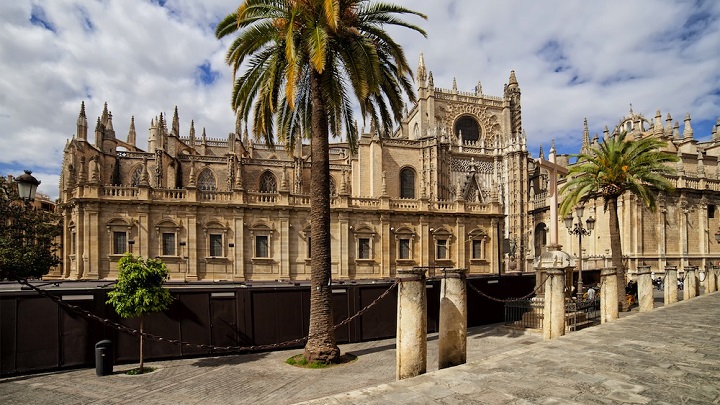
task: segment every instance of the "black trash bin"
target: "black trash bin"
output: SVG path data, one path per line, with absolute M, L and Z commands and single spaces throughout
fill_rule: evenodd
M 108 340 L 103 340 L 96 343 L 95 348 L 95 354 L 96 372 L 97 376 L 101 376 L 110 375 L 113 373 L 113 365 L 114 361 L 112 341 Z

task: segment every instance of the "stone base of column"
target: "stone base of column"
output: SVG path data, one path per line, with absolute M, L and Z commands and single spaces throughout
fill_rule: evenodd
M 398 288 L 397 328 L 396 341 L 396 379 L 398 380 L 417 376 L 426 372 L 427 366 L 427 330 L 425 269 L 415 269 L 411 270 L 397 270 L 400 281 Z
M 639 311 L 642 312 L 653 310 L 654 306 L 653 288 L 651 276 L 651 271 L 649 266 L 640 266 L 637 273 L 638 279 L 638 289 Z
M 441 283 L 439 325 L 438 368 L 441 369 L 466 363 L 467 331 L 467 303 L 466 294 L 467 290 L 466 277 L 467 269 L 443 270 L 444 276 Z
M 601 323 L 604 323 L 612 321 L 618 318 L 619 312 L 617 300 L 618 294 L 618 288 L 616 270 L 613 266 L 610 268 L 601 269 L 601 274 L 600 309 Z

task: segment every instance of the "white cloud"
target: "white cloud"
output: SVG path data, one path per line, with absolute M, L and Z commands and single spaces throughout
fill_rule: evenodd
M 484 93 L 500 96 L 511 69 L 515 69 L 522 91 L 523 120 L 532 152 L 555 137 L 561 151 L 576 152 L 585 116 L 592 132 L 601 132 L 605 125 L 613 126 L 633 105 L 634 110 L 652 117 L 658 108 L 682 122 L 686 111 L 692 114 L 696 137 L 707 136 L 720 111 L 720 2 L 658 0 L 589 2 L 578 0 L 558 0 L 541 2 L 473 0 L 398 0 L 394 2 L 429 15 L 428 21 L 407 16 L 407 20 L 426 29 L 428 39 L 408 30 L 391 30 L 414 68 L 421 51 L 437 87 L 450 88 L 455 77 L 460 90 L 471 91 L 481 80 Z M 179 108 L 182 132 L 188 131 L 191 118 L 199 131 L 205 126 L 209 137 L 223 138 L 234 129 L 234 118 L 229 106 L 231 73 L 223 61 L 228 42 L 214 39 L 214 25 L 240 4 L 226 1 L 169 0 L 161 3 L 138 0 L 75 1 L 71 0 L 1 1 L 0 12 L 0 172 L 19 175 L 27 167 L 42 177 L 43 187 L 56 181 L 66 140 L 75 132 L 75 122 L 81 100 L 86 102 L 91 132 L 106 100 L 113 114 L 115 131 L 123 139 L 134 114 L 140 146 L 145 147 L 149 120 L 161 112 L 171 114 L 176 104 Z M 217 76 L 208 86 L 198 81 L 198 67 L 206 63 Z M 30 19 L 39 12 L 46 26 Z

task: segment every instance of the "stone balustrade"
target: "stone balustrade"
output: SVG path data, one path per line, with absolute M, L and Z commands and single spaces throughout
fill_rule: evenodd
M 141 201 L 164 201 L 178 203 L 210 203 L 218 205 L 281 205 L 299 207 L 309 207 L 312 197 L 308 195 L 292 194 L 287 192 L 273 193 L 264 193 L 253 191 L 236 190 L 232 191 L 200 190 L 195 188 L 181 189 L 172 189 L 152 188 L 148 186 L 133 187 L 129 186 L 104 186 L 88 184 L 76 187 L 72 194 L 72 198 L 90 198 L 108 201 L 120 201 L 124 200 Z M 377 198 L 364 196 L 355 197 L 341 195 L 331 197 L 331 207 L 336 208 L 354 208 L 414 212 L 440 212 L 455 213 L 460 212 L 484 214 L 501 214 L 500 204 L 496 202 L 484 203 L 419 199 L 392 198 L 385 196 Z

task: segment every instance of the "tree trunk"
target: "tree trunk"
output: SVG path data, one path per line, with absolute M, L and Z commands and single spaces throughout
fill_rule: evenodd
M 629 308 L 626 298 L 625 290 L 626 282 L 626 275 L 623 263 L 619 221 L 617 209 L 617 196 L 608 198 L 609 225 L 609 229 L 611 246 L 612 264 L 616 269 L 617 274 L 618 296 L 618 305 L 620 311 L 627 311 Z
M 142 336 L 143 330 L 143 316 L 141 316 L 140 319 L 140 342 L 139 347 L 140 351 L 139 356 L 139 373 L 142 374 L 144 370 L 143 369 L 144 365 L 143 358 L 143 334 Z
M 324 103 L 320 91 L 321 74 L 311 69 L 310 81 L 312 102 L 311 169 L 311 204 L 310 211 L 311 233 L 311 277 L 309 338 L 306 344 L 304 356 L 309 361 L 334 362 L 339 359 L 340 351 L 336 343 L 333 326 L 332 293 L 330 285 L 331 275 L 330 222 L 330 192 L 328 122 Z

